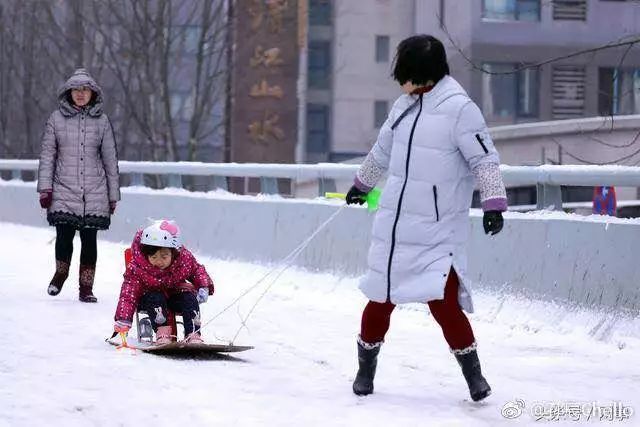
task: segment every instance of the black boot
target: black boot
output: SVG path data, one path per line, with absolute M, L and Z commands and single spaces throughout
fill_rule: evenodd
M 79 299 L 81 302 L 92 303 L 97 303 L 97 298 L 93 295 L 92 291 L 94 283 L 95 271 L 95 265 L 81 265 L 79 273 Z
M 463 374 L 468 385 L 471 397 L 473 401 L 479 401 L 485 398 L 491 394 L 491 389 L 481 372 L 481 368 L 476 349 L 475 350 L 475 343 L 466 349 L 460 350 L 454 350 L 453 353 L 462 369 Z
M 359 368 L 353 384 L 353 392 L 357 395 L 367 395 L 373 393 L 374 387 L 373 382 L 377 365 L 377 358 L 382 342 L 372 344 L 364 343 L 359 337 L 357 344 Z
M 64 283 L 68 277 L 70 264 L 64 261 L 56 260 L 56 270 L 52 279 L 47 289 L 48 294 L 52 296 L 56 296 L 60 293 Z

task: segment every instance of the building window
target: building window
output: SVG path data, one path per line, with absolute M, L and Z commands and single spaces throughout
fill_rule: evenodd
M 197 54 L 201 35 L 201 30 L 200 26 L 188 25 L 183 26 L 175 26 L 170 29 L 165 28 L 165 37 L 171 37 L 170 46 L 171 53 L 176 54 Z
M 175 91 L 170 94 L 170 109 L 171 117 L 175 120 L 186 122 L 190 121 L 193 116 L 194 110 L 194 99 L 189 92 L 181 92 Z
M 308 56 L 308 83 L 310 88 L 321 89 L 328 89 L 330 85 L 331 63 L 331 44 L 327 41 L 312 41 L 309 43 Z
M 327 26 L 331 25 L 331 0 L 310 0 L 309 7 L 309 25 Z
M 389 62 L 390 39 L 389 36 L 377 35 L 375 39 L 375 56 L 376 62 L 380 63 L 384 63 Z
M 329 114 L 330 110 L 328 105 L 318 104 L 307 104 L 307 152 L 309 153 L 324 154 L 328 152 L 330 146 L 329 135 Z
M 485 69 L 492 73 L 505 73 L 503 74 L 483 73 L 483 111 L 487 119 L 498 121 L 516 121 L 523 118 L 538 118 L 539 94 L 539 74 L 537 69 L 529 68 L 516 72 L 517 64 L 503 64 L 491 63 L 484 65 Z
M 553 66 L 552 75 L 552 114 L 554 119 L 569 119 L 584 116 L 586 76 L 586 71 L 584 66 L 565 65 Z
M 516 21 L 540 21 L 540 0 L 483 0 L 483 19 L 489 20 Z
M 563 20 L 586 21 L 587 15 L 587 0 L 555 0 L 553 3 L 553 20 Z
M 640 114 L 640 69 L 629 69 L 601 68 L 599 72 L 599 110 L 601 115 L 609 115 Z
M 376 100 L 374 103 L 374 128 L 380 128 L 386 120 L 388 113 L 388 101 L 384 100 Z

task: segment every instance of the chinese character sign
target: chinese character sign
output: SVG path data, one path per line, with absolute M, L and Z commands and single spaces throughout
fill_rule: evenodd
M 299 20 L 300 10 L 306 0 L 239 0 L 235 3 L 233 53 L 231 76 L 231 104 L 229 125 L 230 143 L 228 160 L 236 162 L 262 162 L 285 163 L 293 162 L 297 135 L 297 113 L 298 109 L 297 88 L 299 57 L 298 34 L 301 30 Z

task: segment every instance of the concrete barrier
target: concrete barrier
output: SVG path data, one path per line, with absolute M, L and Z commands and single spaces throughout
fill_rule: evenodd
M 495 237 L 487 237 L 482 230 L 482 212 L 471 210 L 471 238 L 469 244 L 469 274 L 475 285 L 523 292 L 537 296 L 590 306 L 624 308 L 637 313 L 640 308 L 640 267 L 635 249 L 640 241 L 640 220 L 628 220 L 605 217 L 583 217 L 555 212 L 530 214 L 506 213 L 505 230 Z M 309 236 L 338 208 L 339 202 L 284 199 L 277 196 L 238 196 L 220 192 L 210 193 L 192 193 L 182 190 L 153 190 L 133 187 L 123 189 L 123 200 L 119 205 L 110 230 L 99 234 L 100 239 L 128 243 L 137 228 L 146 224 L 149 218 L 174 217 L 182 227 L 187 247 L 212 257 L 237 259 L 250 262 L 277 263 Z M 360 275 L 365 271 L 372 217 L 364 208 L 348 207 L 322 232 L 312 242 L 296 261 L 297 266 L 317 271 L 327 271 L 345 275 Z M 0 181 L 0 221 L 36 226 L 46 226 L 44 211 L 39 208 L 34 184 L 17 181 Z

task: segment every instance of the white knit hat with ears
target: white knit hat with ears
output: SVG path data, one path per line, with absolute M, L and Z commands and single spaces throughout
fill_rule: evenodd
M 174 220 L 159 220 L 154 222 L 143 230 L 141 238 L 141 244 L 160 247 L 164 247 L 178 249 L 182 248 L 182 241 L 180 228 Z

